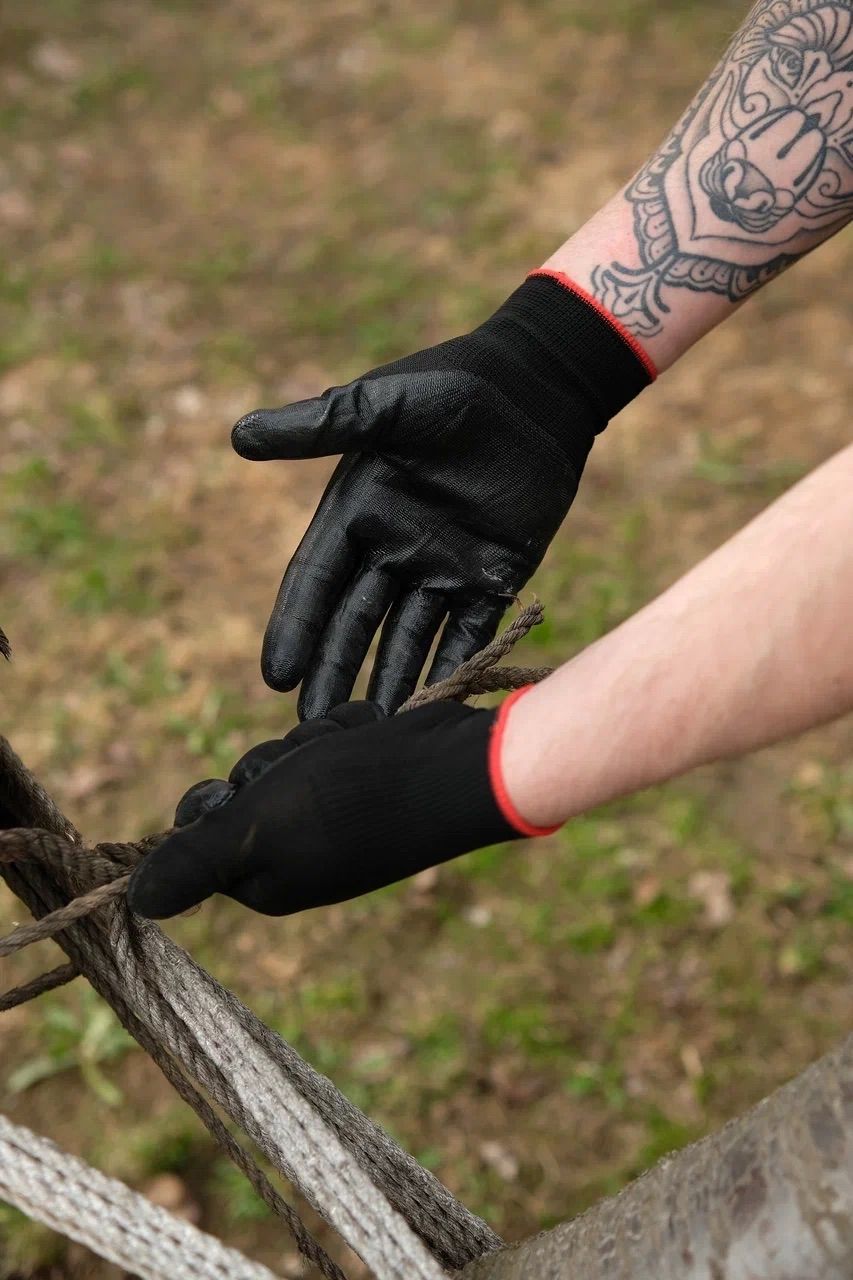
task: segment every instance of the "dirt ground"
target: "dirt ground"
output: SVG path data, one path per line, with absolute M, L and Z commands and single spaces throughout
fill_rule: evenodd
M 629 176 L 673 120 L 743 14 L 746 1 L 544 0 L 510 3 L 235 0 L 5 0 L 0 21 L 0 577 L 0 618 L 16 650 L 2 677 L 2 728 L 87 834 L 122 838 L 164 826 L 184 788 L 295 721 L 295 699 L 267 691 L 257 671 L 260 639 L 281 570 L 307 522 L 329 468 L 326 463 L 248 465 L 229 452 L 228 427 L 245 410 L 309 394 L 477 321 Z M 486 851 L 353 904 L 276 922 L 216 900 L 169 931 L 510 1240 L 576 1213 L 668 1152 L 738 1113 L 834 1044 L 849 1026 L 853 853 L 853 726 L 850 721 L 748 760 L 718 767 L 577 821 L 546 844 Z M 550 619 L 518 657 L 561 661 L 631 612 L 849 438 L 853 340 L 850 236 L 841 236 L 746 306 L 619 418 L 596 448 L 578 501 L 534 584 Z M 75 987 L 0 1019 L 0 1109 L 216 1231 L 286 1276 L 301 1274 L 293 1247 L 91 992 Z M 104 1280 L 119 1273 L 0 1206 L 0 1278 Z M 3 989 L 58 961 L 50 944 L 0 964 Z M 20 905 L 0 894 L 0 930 L 22 916 Z

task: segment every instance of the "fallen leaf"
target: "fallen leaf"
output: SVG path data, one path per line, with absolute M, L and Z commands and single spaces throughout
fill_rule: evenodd
M 180 1177 L 172 1173 L 163 1173 L 153 1178 L 143 1186 L 143 1193 L 149 1201 L 188 1222 L 197 1223 L 201 1217 L 200 1208 L 193 1199 L 187 1186 Z
M 689 1079 L 694 1080 L 700 1079 L 704 1074 L 704 1068 L 701 1056 L 697 1047 L 693 1044 L 686 1044 L 681 1049 L 680 1056 L 685 1072 Z
M 718 928 L 725 926 L 732 920 L 735 910 L 731 895 L 731 877 L 724 871 L 699 871 L 692 875 L 688 884 L 688 892 L 691 897 L 701 903 L 704 909 L 704 921 L 709 927 Z
M 517 1157 L 506 1147 L 498 1141 L 488 1140 L 481 1143 L 479 1150 L 481 1158 L 486 1166 L 492 1169 L 503 1181 L 512 1182 L 517 1179 L 519 1171 L 519 1163 Z

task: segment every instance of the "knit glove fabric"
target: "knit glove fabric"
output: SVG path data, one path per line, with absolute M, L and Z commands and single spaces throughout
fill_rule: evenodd
M 452 702 L 436 702 L 387 720 L 374 702 L 351 702 L 335 708 L 328 717 L 300 725 L 284 739 L 260 744 L 241 758 L 227 781 L 209 780 L 192 787 L 179 804 L 176 821 L 180 828 L 148 855 L 133 874 L 127 897 L 132 911 L 157 919 L 177 914 L 219 891 L 264 914 L 283 915 L 352 898 L 479 847 L 547 832 L 532 827 L 516 812 L 500 774 L 500 744 L 506 718 L 517 694 L 497 710 L 477 710 Z

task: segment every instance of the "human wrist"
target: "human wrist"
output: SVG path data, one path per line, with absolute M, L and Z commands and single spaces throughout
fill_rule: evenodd
M 567 393 L 581 390 L 588 400 L 596 434 L 658 376 L 655 365 L 629 331 L 598 303 L 588 289 L 562 272 L 544 267 L 533 270 L 496 313 L 478 331 L 487 340 L 498 340 L 512 346 L 534 383 L 545 381 Z
M 553 834 L 566 819 L 568 812 L 560 797 L 543 785 L 541 762 L 543 736 L 537 731 L 536 718 L 528 713 L 531 704 L 525 699 L 534 686 L 527 686 L 506 698 L 495 714 L 489 746 L 489 777 L 495 799 L 505 819 L 520 835 L 531 837 Z

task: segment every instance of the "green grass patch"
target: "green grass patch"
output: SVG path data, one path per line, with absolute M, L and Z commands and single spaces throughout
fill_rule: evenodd
M 67 998 L 46 1000 L 39 1006 L 36 1027 L 37 1051 L 17 1065 L 6 1078 L 6 1088 L 11 1095 L 23 1092 L 57 1075 L 72 1071 L 79 1072 L 82 1082 L 105 1106 L 116 1107 L 123 1101 L 121 1092 L 104 1067 L 118 1060 L 134 1047 L 134 1041 L 121 1026 L 112 1010 L 91 990 L 86 987 L 71 1004 Z
M 0 1275 L 5 1280 L 20 1280 L 24 1277 L 33 1276 L 41 1269 L 60 1265 L 67 1247 L 66 1240 L 45 1226 L 32 1220 L 12 1206 L 0 1203 L 0 1246 L 2 1250 L 0 1261 Z
M 6 504 L 0 515 L 0 529 L 14 558 L 48 568 L 50 578 L 62 602 L 77 612 L 95 614 L 121 609 L 132 614 L 149 613 L 160 607 L 168 596 L 169 584 L 162 571 L 162 555 L 171 546 L 187 542 L 191 529 L 161 520 L 154 530 L 136 527 L 114 529 L 94 504 L 60 496 L 62 480 L 44 458 L 34 456 L 22 462 L 0 485 Z
M 260 1222 L 272 1216 L 272 1210 L 257 1194 L 242 1172 L 228 1159 L 221 1157 L 214 1164 L 210 1180 L 210 1188 L 223 1205 L 226 1221 L 233 1225 Z

